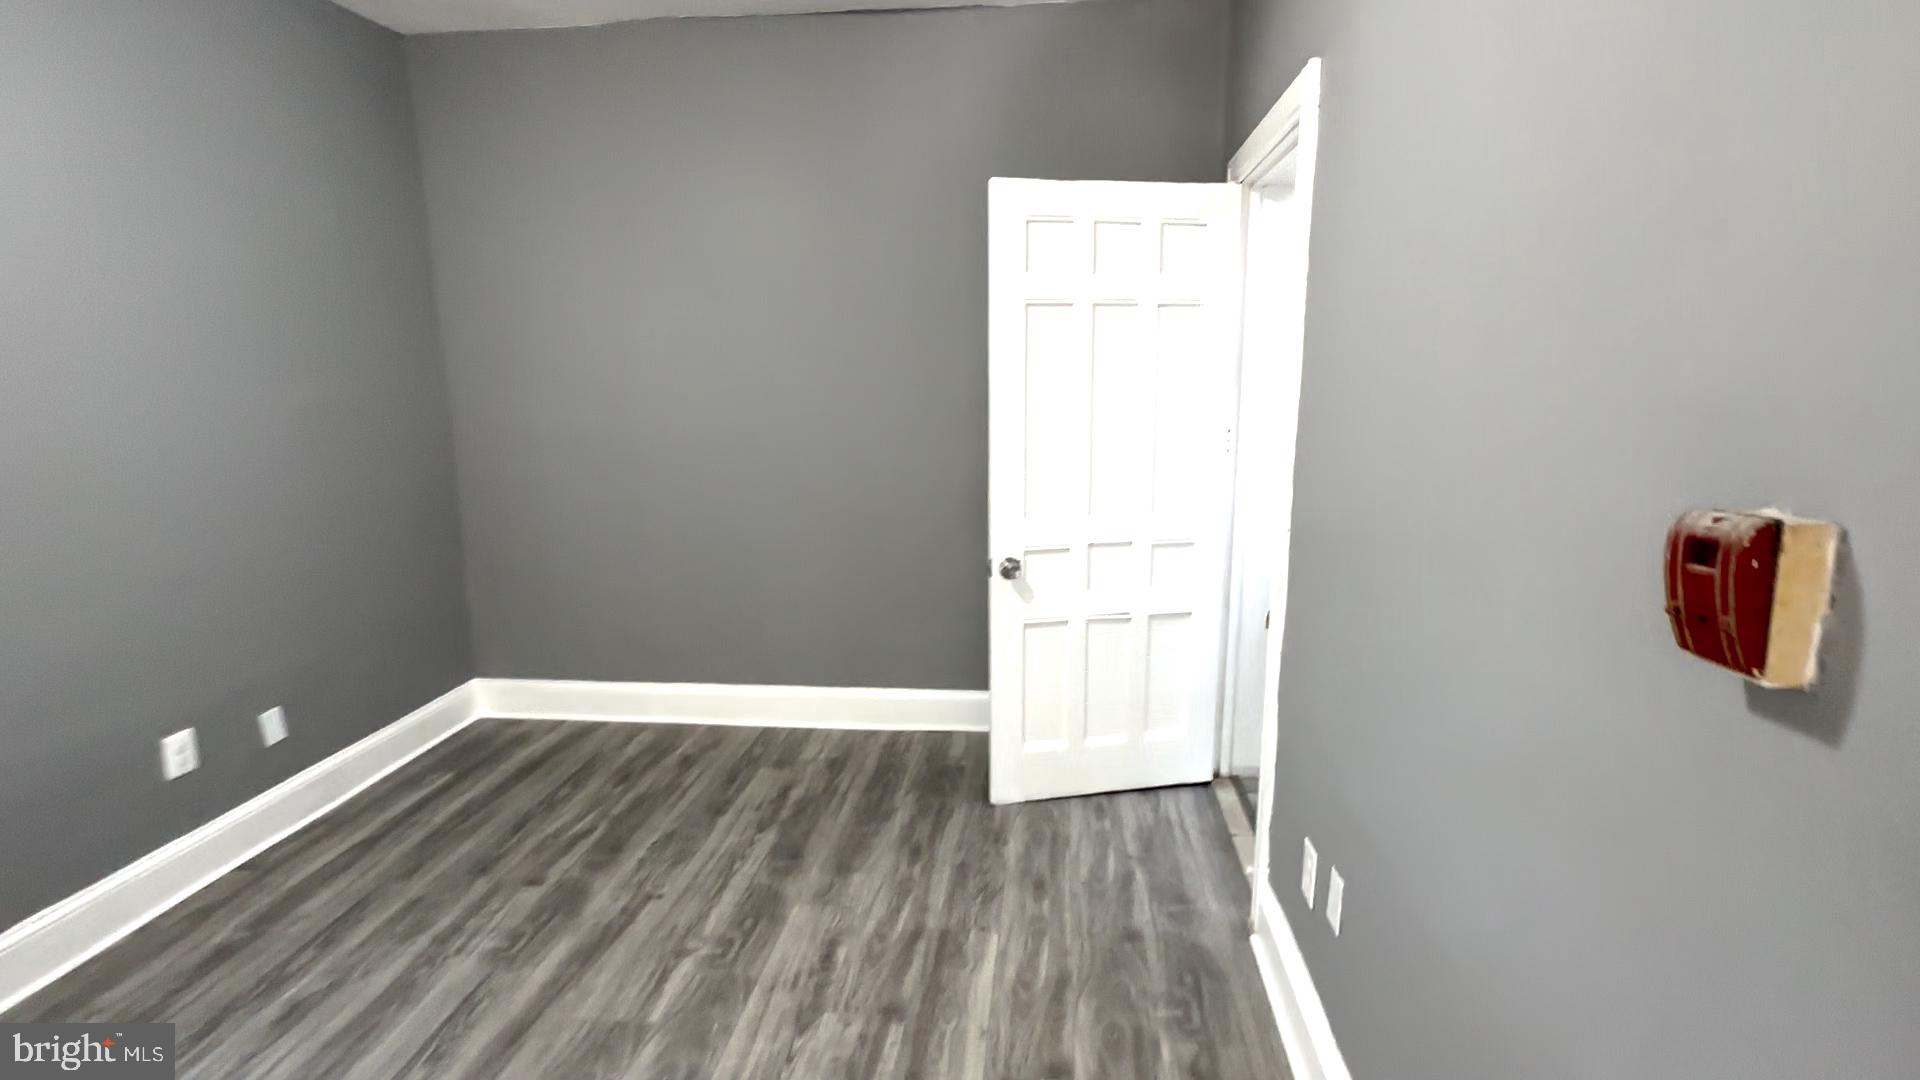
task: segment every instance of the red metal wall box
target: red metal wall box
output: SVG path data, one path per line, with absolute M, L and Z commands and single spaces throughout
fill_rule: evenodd
M 1804 687 L 1812 683 L 1821 624 L 1828 607 L 1839 528 L 1829 523 L 1803 520 L 1770 511 L 1744 512 L 1697 510 L 1680 515 L 1667 533 L 1665 565 L 1666 609 L 1677 645 L 1687 652 L 1769 686 Z

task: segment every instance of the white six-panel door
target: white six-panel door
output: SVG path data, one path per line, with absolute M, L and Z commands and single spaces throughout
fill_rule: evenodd
M 1237 342 L 1240 189 L 1235 185 L 995 180 L 990 181 L 990 456 L 991 798 L 998 803 L 1203 781 L 1213 776 L 1230 488 L 1231 393 Z

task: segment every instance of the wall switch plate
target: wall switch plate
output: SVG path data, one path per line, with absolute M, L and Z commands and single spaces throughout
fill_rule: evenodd
M 263 746 L 272 746 L 288 737 L 286 712 L 283 707 L 276 706 L 266 712 L 259 714 L 257 721 Z
M 1344 879 L 1336 867 L 1331 867 L 1330 871 L 1329 888 L 1326 905 L 1326 917 L 1336 938 L 1340 933 L 1344 899 Z
M 1318 862 L 1317 851 L 1310 838 L 1303 838 L 1303 855 L 1301 871 L 1301 892 L 1310 911 L 1315 905 L 1317 886 L 1317 868 Z
M 199 767 L 200 761 L 196 729 L 188 728 L 162 738 L 160 742 L 161 767 L 163 778 L 170 781 Z

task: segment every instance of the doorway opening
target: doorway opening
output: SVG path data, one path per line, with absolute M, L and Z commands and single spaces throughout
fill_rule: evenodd
M 1267 879 L 1273 802 L 1272 775 L 1279 747 L 1278 693 L 1284 637 L 1293 496 L 1294 459 L 1300 404 L 1312 197 L 1319 136 L 1320 62 L 1311 60 L 1231 160 L 1227 179 L 1241 188 L 1243 201 L 1243 288 L 1233 496 L 1218 772 L 1233 785 L 1255 827 L 1251 872 L 1256 883 Z
M 1254 865 L 1265 873 L 1292 499 L 1293 457 L 1301 381 L 1308 231 L 1318 133 L 1319 61 L 1311 61 L 1233 159 L 1225 182 L 1204 184 L 995 178 L 989 184 L 989 476 L 990 798 L 1005 803 L 1239 778 L 1254 805 Z

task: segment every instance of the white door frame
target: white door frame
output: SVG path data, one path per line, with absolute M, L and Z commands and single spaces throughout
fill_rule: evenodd
M 1297 255 L 1303 289 L 1307 267 L 1307 250 L 1319 136 L 1321 60 L 1310 58 L 1294 81 L 1247 138 L 1228 164 L 1227 180 L 1242 187 L 1242 259 L 1245 264 L 1249 211 L 1260 190 L 1290 174 L 1294 188 L 1289 203 L 1297 205 L 1299 227 L 1289 239 L 1300 246 Z M 1279 570 L 1272 606 L 1275 621 L 1269 632 L 1261 718 L 1258 803 L 1255 818 L 1253 895 L 1260 895 L 1260 884 L 1268 881 L 1274 796 L 1273 770 L 1279 741 L 1278 688 L 1285 627 L 1284 577 L 1287 551 L 1276 552 Z M 1230 748 L 1231 727 L 1235 712 L 1232 673 L 1237 670 L 1237 630 L 1245 619 L 1265 619 L 1267 610 L 1251 611 L 1239 599 L 1245 551 L 1231 552 L 1227 617 L 1223 629 L 1226 639 L 1218 746 L 1223 765 Z M 1301 371 L 1304 354 L 1304 333 L 1276 342 L 1293 353 L 1278 362 Z M 1242 329 L 1250 306 L 1242 302 Z M 1235 472 L 1240 468 L 1239 454 L 1235 454 Z M 1304 296 L 1300 324 L 1304 329 Z M 1243 344 L 1241 366 L 1247 362 Z

